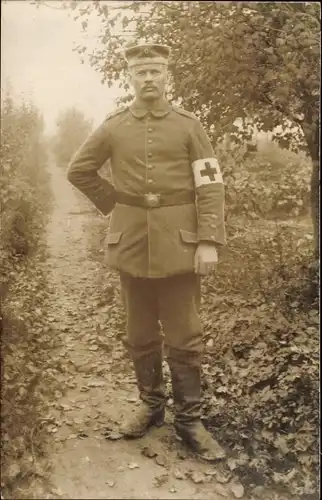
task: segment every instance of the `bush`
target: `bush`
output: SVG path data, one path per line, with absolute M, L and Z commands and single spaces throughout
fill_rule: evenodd
M 38 422 L 42 417 L 42 402 L 38 385 L 47 381 L 43 363 L 47 360 L 49 343 L 42 350 L 39 344 L 40 337 L 45 331 L 45 317 L 38 318 L 36 314 L 45 293 L 46 280 L 40 266 L 39 248 L 44 259 L 44 247 L 43 243 L 44 229 L 51 200 L 48 175 L 45 168 L 47 159 L 43 136 L 43 120 L 33 103 L 17 103 L 9 92 L 1 100 L 1 164 L 0 187 L 1 208 L 0 219 L 1 232 L 0 249 L 0 296 L 2 309 L 0 316 L 2 333 L 1 338 L 1 441 L 2 445 L 1 458 L 2 482 L 7 486 L 12 487 L 31 474 L 35 466 L 35 442 L 38 431 Z
M 312 244 L 312 232 L 305 222 L 301 224 L 297 221 L 266 221 L 262 219 L 251 222 L 241 218 L 233 218 L 228 226 L 228 244 L 220 253 L 219 264 L 214 276 L 204 277 L 204 296 L 209 300 L 226 297 L 231 297 L 233 301 L 239 297 L 240 305 L 256 308 L 260 307 L 264 304 L 268 309 L 277 310 L 291 320 L 298 311 L 307 311 L 318 308 L 318 271 L 314 263 Z M 215 288 L 212 284 L 215 279 Z
M 217 155 L 222 166 L 226 188 L 227 216 L 234 215 L 246 215 L 251 218 L 263 217 L 267 219 L 295 217 L 308 214 L 310 209 L 310 177 L 312 166 L 310 161 L 304 153 L 295 153 L 291 151 L 281 149 L 278 145 L 270 141 L 262 141 L 258 143 L 256 151 L 249 153 L 244 146 L 233 149 L 227 149 L 227 142 L 217 147 Z
M 43 221 L 43 216 L 45 208 L 48 203 L 48 190 L 47 175 L 45 168 L 47 159 L 43 141 L 43 120 L 35 106 L 30 103 L 16 104 L 11 95 L 7 94 L 1 103 L 1 144 L 0 148 L 1 166 L 0 186 L 1 208 L 0 218 L 2 233 L 0 248 L 0 253 L 2 265 L 7 258 L 16 255 L 26 255 L 36 246 Z
M 235 451 L 235 456 L 230 459 L 236 473 L 248 483 L 278 485 L 290 494 L 292 498 L 317 498 L 318 483 L 318 441 L 319 347 L 318 276 L 317 269 L 313 266 L 312 235 L 306 226 L 296 221 L 247 221 L 239 219 L 232 221 L 228 228 L 228 244 L 220 256 L 218 268 L 212 276 L 204 277 L 202 281 L 202 304 L 201 311 L 207 346 L 204 359 L 204 389 L 203 403 L 207 423 L 227 446 Z

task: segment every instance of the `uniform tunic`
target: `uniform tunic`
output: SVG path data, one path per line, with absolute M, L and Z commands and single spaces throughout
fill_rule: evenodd
M 114 189 L 119 192 L 140 196 L 150 193 L 173 195 L 193 190 L 196 196 L 195 202 L 180 205 L 151 208 L 132 206 L 116 203 L 113 210 L 108 234 L 105 241 L 107 265 L 135 277 L 148 278 L 159 278 L 193 272 L 195 251 L 198 242 L 211 242 L 218 246 L 225 244 L 224 212 L 224 185 L 209 169 L 209 159 L 214 158 L 214 153 L 208 137 L 197 118 L 183 109 L 175 107 L 164 100 L 156 110 L 151 111 L 141 108 L 134 102 L 131 106 L 112 113 L 90 136 L 72 159 L 68 171 L 68 180 L 88 197 L 104 215 L 111 210 L 111 192 L 106 182 L 98 173 L 103 164 L 110 158 Z M 193 167 L 197 162 L 201 181 L 197 183 Z

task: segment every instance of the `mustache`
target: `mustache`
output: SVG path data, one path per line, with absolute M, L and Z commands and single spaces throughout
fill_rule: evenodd
M 143 90 L 155 90 L 156 88 L 155 86 L 151 85 L 147 85 L 143 87 Z

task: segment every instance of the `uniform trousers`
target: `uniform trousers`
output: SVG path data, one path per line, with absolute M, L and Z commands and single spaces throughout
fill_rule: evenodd
M 164 344 L 164 351 L 166 356 L 200 358 L 203 349 L 201 320 L 199 316 L 200 298 L 200 277 L 194 273 L 190 273 L 162 278 L 137 278 L 121 271 L 120 278 L 122 296 L 127 317 L 127 334 L 125 344 L 133 360 L 137 360 L 151 353 L 161 351 Z

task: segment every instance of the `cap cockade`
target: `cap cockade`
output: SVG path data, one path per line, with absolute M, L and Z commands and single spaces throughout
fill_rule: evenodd
M 126 49 L 124 53 L 125 58 L 129 67 L 145 64 L 162 64 L 167 65 L 170 53 L 170 48 L 167 46 L 159 44 L 153 44 L 142 44 L 131 47 Z

